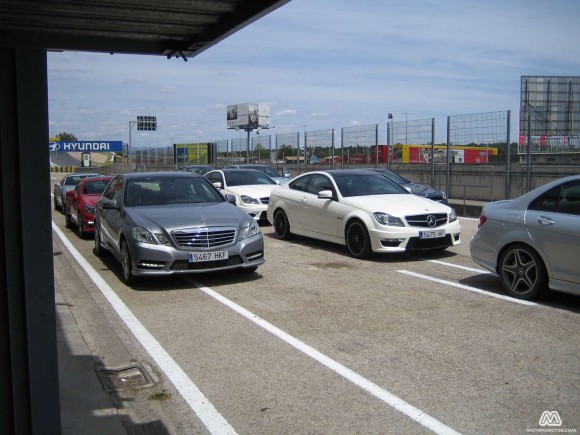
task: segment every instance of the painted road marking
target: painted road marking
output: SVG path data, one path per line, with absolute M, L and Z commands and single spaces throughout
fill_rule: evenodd
M 275 326 L 213 290 L 190 278 L 188 281 L 207 294 L 265 330 L 302 352 L 341 376 L 420 424 L 438 434 L 457 434 L 459 433 L 424 412 L 353 371 Z
M 530 306 L 537 306 L 538 304 L 530 301 L 518 299 L 503 295 L 497 294 L 483 290 L 473 287 L 461 284 L 450 281 L 444 280 L 421 274 L 405 270 L 398 270 L 397 272 L 415 277 L 426 280 L 462 289 L 477 293 L 520 304 Z

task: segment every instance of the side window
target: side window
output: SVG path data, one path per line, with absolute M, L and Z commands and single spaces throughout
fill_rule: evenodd
M 310 181 L 311 176 L 305 176 L 290 182 L 289 187 L 294 190 L 303 191 L 307 192 L 307 186 L 309 179 Z
M 556 212 L 558 205 L 559 197 L 560 199 L 561 186 L 552 189 L 532 201 L 528 207 L 528 209 L 532 210 L 552 212 Z
M 110 183 L 106 189 L 103 193 L 103 197 L 104 197 L 111 200 L 114 199 L 114 195 L 116 190 L 116 187 L 120 181 L 120 177 L 115 177 Z
M 312 176 L 310 182 L 308 186 L 308 192 L 317 195 L 321 191 L 326 190 L 330 190 L 334 192 L 333 186 L 330 180 L 326 176 L 319 174 Z
M 580 182 L 575 184 L 570 184 L 565 186 L 562 190 L 561 198 L 559 207 L 558 212 L 575 215 L 580 215 Z
M 123 204 L 123 188 L 124 184 L 122 178 L 120 178 L 119 181 L 114 187 L 113 199 L 117 201 L 118 204 Z

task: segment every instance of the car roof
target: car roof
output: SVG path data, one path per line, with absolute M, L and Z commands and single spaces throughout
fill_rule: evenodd
M 240 172 L 258 172 L 262 174 L 262 172 L 256 169 L 248 168 L 233 168 L 229 167 L 231 168 L 226 168 L 219 170 L 225 173 Z
M 151 178 L 168 178 L 183 177 L 181 178 L 193 177 L 204 178 L 199 174 L 189 172 L 169 171 L 163 171 L 161 172 L 148 172 L 132 173 L 120 174 L 128 180 L 135 180 Z

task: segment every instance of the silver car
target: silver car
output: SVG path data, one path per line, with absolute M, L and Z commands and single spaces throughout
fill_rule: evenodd
M 72 173 L 64 176 L 58 183 L 54 184 L 53 195 L 54 210 L 61 210 L 64 214 L 64 210 L 66 202 L 66 196 L 67 192 L 73 190 L 80 181 L 85 178 L 92 177 L 97 177 L 100 175 L 97 173 Z
M 479 221 L 478 229 L 471 241 L 470 248 L 473 261 L 499 276 L 504 289 L 512 296 L 523 299 L 528 299 L 540 296 L 548 289 L 580 295 L 580 174 L 556 180 L 529 192 L 513 200 L 492 202 L 484 206 Z
M 95 253 L 98 257 L 109 250 L 121 264 L 123 282 L 130 283 L 137 277 L 206 272 L 235 269 L 253 273 L 264 261 L 264 250 L 263 237 L 258 223 L 250 216 L 231 203 L 234 197 L 224 198 L 208 180 L 199 175 L 186 172 L 164 172 L 158 173 L 119 174 L 113 178 L 97 203 L 95 214 Z

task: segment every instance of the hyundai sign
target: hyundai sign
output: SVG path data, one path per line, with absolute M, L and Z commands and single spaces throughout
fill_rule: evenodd
M 52 152 L 58 151 L 63 152 L 102 152 L 123 151 L 123 141 L 49 141 L 49 151 Z

